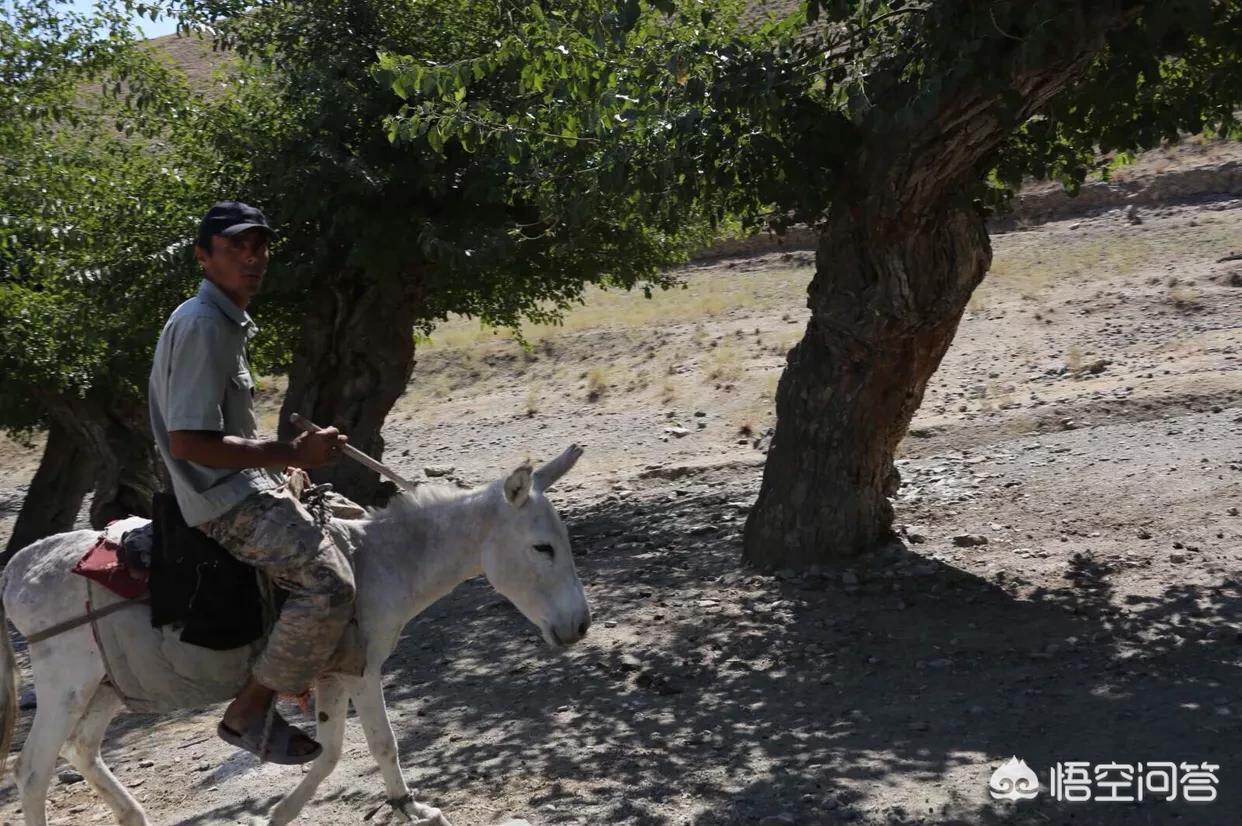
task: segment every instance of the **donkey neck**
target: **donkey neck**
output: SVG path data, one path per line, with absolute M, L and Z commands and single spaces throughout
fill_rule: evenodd
M 497 490 L 492 485 L 463 492 L 452 491 L 441 498 L 436 494 L 426 500 L 398 502 L 374 519 L 350 523 L 351 532 L 360 546 L 359 568 L 363 576 L 359 589 L 380 588 L 401 605 L 407 621 L 469 579 L 483 573 L 481 551 L 491 532 Z

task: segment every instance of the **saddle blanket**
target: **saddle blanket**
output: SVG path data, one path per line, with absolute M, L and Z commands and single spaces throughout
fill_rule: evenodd
M 153 537 L 152 524 L 146 520 L 125 519 L 113 522 L 100 535 L 98 540 L 74 566 L 73 572 L 100 584 L 124 598 L 134 600 L 149 597 L 149 563 Z M 135 563 L 144 558 L 147 564 Z

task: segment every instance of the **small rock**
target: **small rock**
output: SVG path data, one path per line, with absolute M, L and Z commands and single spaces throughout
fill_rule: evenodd
M 682 438 L 690 433 L 687 429 L 680 427 L 667 427 L 664 432 L 669 435 L 673 436 L 677 438 Z
M 69 785 L 81 782 L 85 779 L 80 773 L 71 769 L 66 769 L 57 774 L 58 781 L 62 784 Z
M 1186 562 L 1187 558 L 1185 554 L 1181 552 L 1174 552 L 1169 555 L 1169 561 L 1175 563 L 1182 563 Z
M 979 546 L 988 544 L 988 537 L 977 534 L 963 534 L 952 537 L 952 541 L 954 545 L 961 547 Z
M 1148 530 L 1144 528 L 1140 528 L 1137 533 L 1138 538 L 1142 539 L 1147 540 L 1152 538 L 1152 534 Z
M 952 664 L 952 660 L 945 658 L 939 658 L 930 661 L 926 664 L 931 668 L 949 668 Z
M 455 466 L 451 465 L 430 465 L 423 468 L 425 475 L 432 478 L 450 476 L 455 470 Z
M 640 687 L 649 689 L 660 695 L 669 695 L 682 693 L 683 688 L 668 681 L 663 675 L 651 670 L 646 670 L 638 674 L 635 679 L 635 684 Z
M 153 760 L 143 760 L 138 763 L 138 767 L 145 769 L 154 767 L 155 764 Z
M 791 814 L 781 813 L 783 814 L 771 815 L 762 818 L 759 823 L 759 826 L 795 826 L 796 821 Z

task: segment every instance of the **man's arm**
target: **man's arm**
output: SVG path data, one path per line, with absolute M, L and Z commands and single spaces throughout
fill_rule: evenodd
M 224 434 L 214 431 L 192 430 L 178 430 L 169 433 L 170 451 L 173 457 L 209 467 L 230 469 L 267 468 L 283 469 L 287 467 L 314 468 L 328 463 L 339 457 L 341 447 L 349 440 L 333 427 L 328 427 L 314 433 L 301 433 L 291 442 L 249 439 Z

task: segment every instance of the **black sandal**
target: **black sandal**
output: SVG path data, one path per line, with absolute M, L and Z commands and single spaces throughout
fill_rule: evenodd
M 322 746 L 298 728 L 290 724 L 276 711 L 273 704 L 267 715 L 268 720 L 258 719 L 244 732 L 236 731 L 222 722 L 217 727 L 218 736 L 232 745 L 258 756 L 261 760 L 281 765 L 299 765 L 315 760 L 322 752 Z M 314 748 L 303 754 L 292 753 L 291 748 L 295 742 L 312 744 Z

